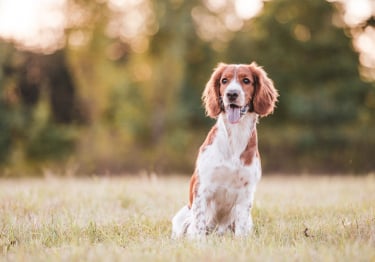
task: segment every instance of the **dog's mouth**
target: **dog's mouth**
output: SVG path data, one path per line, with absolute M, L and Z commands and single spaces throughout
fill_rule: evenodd
M 227 108 L 227 117 L 229 122 L 233 124 L 238 123 L 241 117 L 241 107 L 235 104 L 230 104 Z

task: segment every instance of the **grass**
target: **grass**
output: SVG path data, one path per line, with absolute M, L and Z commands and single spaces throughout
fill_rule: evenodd
M 206 241 L 170 240 L 171 218 L 187 200 L 188 177 L 149 178 L 141 177 L 47 178 L 33 179 L 0 179 L 0 261 L 211 261 L 375 261 L 375 176 L 370 175 L 365 177 L 306 177 L 302 176 L 288 177 L 279 176 L 263 177 L 259 185 L 252 213 L 255 225 L 253 234 L 245 239 L 235 239 L 229 235 L 224 237 L 209 236 Z

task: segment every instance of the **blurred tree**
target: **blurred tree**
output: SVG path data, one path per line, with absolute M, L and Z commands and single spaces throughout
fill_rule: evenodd
M 238 14 L 235 1 L 181 0 L 98 1 L 68 0 L 66 4 L 66 46 L 53 54 L 45 55 L 16 50 L 10 45 L 0 43 L 0 62 L 3 68 L 0 72 L 0 160 L 16 163 L 19 155 L 40 167 L 51 161 L 59 162 L 68 156 L 83 172 L 134 171 L 142 169 L 150 171 L 192 171 L 197 150 L 213 120 L 205 118 L 200 97 L 206 82 L 218 62 L 248 63 L 255 61 L 264 66 L 282 95 L 274 116 L 260 125 L 262 136 L 260 140 L 265 170 L 282 171 L 326 171 L 367 172 L 375 169 L 371 156 L 375 153 L 374 122 L 373 118 L 375 105 L 374 84 L 361 81 L 358 72 L 358 54 L 353 50 L 347 29 L 337 27 L 338 13 L 333 3 L 322 0 L 290 0 L 266 1 L 262 12 L 256 17 L 247 21 Z M 371 18 L 365 26 L 372 26 Z
M 81 120 L 77 111 L 78 106 L 75 95 L 75 88 L 66 64 L 62 50 L 50 55 L 37 54 L 25 51 L 17 51 L 11 45 L 1 44 L 0 48 L 3 49 L 5 55 L 1 57 L 2 70 L 0 76 L 0 116 L 1 120 L 0 163 L 15 162 L 19 165 L 31 159 L 55 159 L 72 152 L 74 148 L 75 136 L 71 131 L 68 125 Z
M 375 141 L 371 137 L 368 129 L 371 123 L 369 117 L 371 108 L 367 107 L 365 101 L 372 89 L 370 85 L 360 80 L 358 69 L 358 55 L 353 49 L 350 38 L 346 35 L 343 29 L 336 27 L 333 23 L 333 18 L 337 19 L 333 5 L 323 0 L 284 0 L 267 2 L 261 16 L 247 23 L 242 33 L 236 35 L 227 51 L 228 60 L 246 62 L 254 60 L 264 66 L 274 80 L 281 95 L 279 105 L 276 112 L 277 116 L 271 121 L 278 124 L 279 150 L 275 150 L 271 143 L 264 143 L 270 158 L 278 166 L 287 163 L 283 168 L 292 169 L 296 168 L 295 163 L 283 158 L 285 149 L 292 155 L 305 160 L 298 164 L 298 168 L 316 171 L 322 170 L 363 169 L 371 170 L 375 167 L 371 160 L 364 160 L 357 156 L 360 144 L 364 145 L 362 139 L 368 140 L 373 145 Z M 371 147 L 364 146 L 362 153 L 374 153 Z M 241 50 L 241 52 L 232 52 L 232 50 Z

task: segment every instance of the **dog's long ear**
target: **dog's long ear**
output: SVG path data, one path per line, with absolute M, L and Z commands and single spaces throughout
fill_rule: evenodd
M 221 76 L 224 70 L 227 65 L 223 63 L 219 63 L 217 67 L 215 69 L 206 85 L 202 95 L 203 104 L 205 108 L 207 116 L 212 117 L 210 118 L 215 118 L 221 113 L 220 90 L 220 82 Z
M 279 95 L 277 90 L 275 88 L 272 80 L 268 77 L 266 72 L 264 71 L 262 67 L 259 66 L 254 62 L 249 65 L 249 67 L 253 74 L 255 91 L 253 99 L 254 111 L 258 114 L 263 117 L 273 113 L 277 99 Z

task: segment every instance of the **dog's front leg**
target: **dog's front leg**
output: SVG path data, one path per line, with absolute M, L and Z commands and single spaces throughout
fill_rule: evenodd
M 235 226 L 234 231 L 236 236 L 240 237 L 249 235 L 251 231 L 253 224 L 253 223 L 250 210 L 251 210 L 251 205 L 249 204 L 241 204 L 236 206 L 235 213 Z
M 188 236 L 192 238 L 198 237 L 202 237 L 206 235 L 207 228 L 206 223 L 206 216 L 205 211 L 207 208 L 207 204 L 206 200 L 201 194 L 197 194 L 192 205 L 192 222 L 189 227 L 187 233 Z

